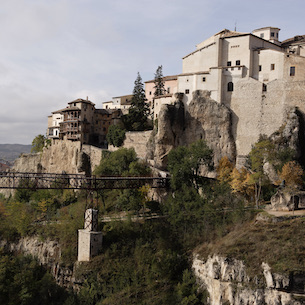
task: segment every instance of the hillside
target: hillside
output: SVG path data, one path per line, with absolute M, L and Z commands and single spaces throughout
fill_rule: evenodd
M 250 274 L 252 274 L 261 269 L 262 262 L 268 263 L 274 272 L 283 273 L 288 273 L 292 271 L 296 271 L 305 272 L 305 250 L 304 246 L 305 226 L 305 217 L 293 218 L 286 217 L 280 218 L 273 217 L 266 213 L 262 213 L 257 216 L 255 221 L 238 226 L 231 232 L 214 243 L 204 245 L 197 251 L 203 259 L 212 254 L 216 254 L 241 260 L 243 260 Z
M 16 159 L 23 153 L 30 153 L 31 149 L 31 145 L 13 144 L 0 144 L 0 159 L 11 162 L 13 163 L 15 159 Z

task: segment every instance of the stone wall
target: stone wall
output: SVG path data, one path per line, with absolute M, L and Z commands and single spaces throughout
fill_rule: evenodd
M 151 135 L 153 131 L 149 130 L 150 131 L 132 131 L 126 132 L 125 137 L 125 139 L 122 147 L 128 148 L 134 148 L 136 153 L 139 158 L 146 160 L 148 159 L 148 148 L 147 148 Z M 110 144 L 108 148 L 110 151 L 114 151 L 118 149 L 118 148 L 111 145 Z
M 232 111 L 232 120 L 233 118 L 232 131 L 236 146 L 237 156 L 241 158 L 249 153 L 253 144 L 258 140 L 260 133 L 269 136 L 278 130 L 286 121 L 288 115 L 292 108 L 297 107 L 304 119 L 305 109 L 305 82 L 298 81 L 276 80 L 270 82 L 266 84 L 266 91 L 263 91 L 262 83 L 252 78 L 240 80 L 234 84 L 234 91 L 232 94 L 231 100 L 227 105 Z

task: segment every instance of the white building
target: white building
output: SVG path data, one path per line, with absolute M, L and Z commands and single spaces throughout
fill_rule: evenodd
M 113 97 L 112 101 L 104 102 L 102 105 L 102 109 L 120 109 L 124 115 L 125 114 L 126 114 L 131 105 L 131 100 L 133 96 L 134 95 L 125 95 L 123 96 Z
M 60 130 L 60 123 L 62 123 L 64 119 L 64 115 L 60 112 L 62 111 L 56 111 L 51 113 L 53 114 L 49 116 L 48 117 L 48 124 L 47 137 L 50 138 L 55 138 L 53 139 L 59 138 Z
M 251 145 L 256 142 L 260 134 L 270 135 L 281 127 L 285 121 L 288 107 L 298 107 L 305 117 L 305 35 L 291 38 L 286 40 L 281 43 L 279 39 L 279 29 L 275 27 L 266 27 L 255 30 L 251 33 L 241 33 L 224 29 L 197 45 L 195 50 L 183 58 L 183 71 L 178 77 L 177 91 L 184 93 L 184 101 L 186 106 L 191 102 L 193 90 L 208 90 L 211 94 L 211 98 L 220 103 L 224 104 L 232 110 L 232 131 L 236 144 L 237 158 L 248 154 L 251 149 Z

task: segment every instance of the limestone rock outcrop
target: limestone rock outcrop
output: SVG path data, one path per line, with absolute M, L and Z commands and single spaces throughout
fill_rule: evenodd
M 182 99 L 184 94 L 178 93 L 175 95 L 176 101 L 171 105 L 163 105 L 159 114 L 158 121 L 158 132 L 155 138 L 155 143 L 154 160 L 157 167 L 162 168 L 166 166 L 166 156 L 171 149 L 180 145 L 187 145 L 197 140 L 202 139 L 206 140 L 207 144 L 214 151 L 214 164 L 217 165 L 222 156 L 226 156 L 233 161 L 235 160 L 235 145 L 231 130 L 231 126 L 232 122 L 230 109 L 224 105 L 218 103 L 210 98 L 210 91 L 196 90 L 193 94 L 193 98 L 185 111 Z
M 90 175 L 94 169 L 100 162 L 102 155 L 102 149 L 88 145 L 81 145 L 79 141 L 71 142 L 73 141 L 53 140 L 52 145 L 43 149 L 43 153 L 29 154 L 25 154 L 16 160 L 12 169 L 13 171 L 20 172 L 25 172 L 60 173 L 64 172 L 72 174 L 76 174 L 80 173 Z
M 72 268 L 64 267 L 60 264 L 61 256 L 61 247 L 57 241 L 53 241 L 48 239 L 43 241 L 38 237 L 24 237 L 15 242 L 8 242 L 4 240 L 0 240 L 0 248 L 3 248 L 7 251 L 15 253 L 22 253 L 25 255 L 30 255 L 38 260 L 39 263 L 50 270 L 51 273 L 55 279 L 57 284 L 63 287 L 76 289 L 79 287 L 74 284 L 75 280 L 74 275 L 75 271 L 75 267 Z
M 282 274 L 271 273 L 271 269 L 267 263 L 262 262 L 261 277 L 256 277 L 250 278 L 242 261 L 214 255 L 205 261 L 200 260 L 195 254 L 192 266 L 196 277 L 200 286 L 208 291 L 209 295 L 209 305 L 219 305 L 224 304 L 239 305 L 246 304 L 261 305 L 265 304 L 270 305 L 300 305 L 302 303 L 294 298 L 294 294 L 290 291 L 293 284 L 291 278 Z M 305 291 L 298 291 L 298 294 L 304 295 Z

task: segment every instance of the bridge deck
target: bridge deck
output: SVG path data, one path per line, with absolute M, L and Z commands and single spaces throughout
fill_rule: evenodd
M 131 189 L 138 188 L 144 185 L 148 185 L 152 188 L 166 188 L 169 184 L 169 178 L 155 177 L 105 177 L 87 176 L 79 174 L 66 174 L 44 173 L 6 172 L 0 172 L 0 189 L 34 189 L 32 190 L 40 189 L 87 189 L 97 191 L 103 189 Z

